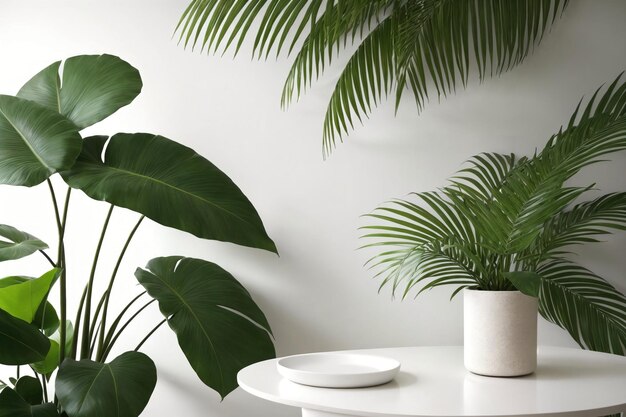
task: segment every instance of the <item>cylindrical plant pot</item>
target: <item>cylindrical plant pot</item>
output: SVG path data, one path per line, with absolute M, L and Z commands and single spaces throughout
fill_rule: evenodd
M 509 377 L 529 374 L 535 371 L 537 362 L 537 325 L 538 303 L 536 298 L 525 295 L 518 291 L 486 291 L 467 288 L 464 292 L 464 360 L 466 369 L 474 373 L 488 376 Z

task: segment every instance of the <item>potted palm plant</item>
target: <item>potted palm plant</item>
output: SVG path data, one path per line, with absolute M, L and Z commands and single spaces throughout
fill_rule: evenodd
M 581 347 L 623 355 L 626 351 L 626 297 L 605 280 L 568 258 L 576 245 L 597 242 L 600 235 L 626 229 L 626 193 L 620 192 L 583 200 L 594 185 L 572 186 L 571 179 L 585 166 L 605 161 L 606 155 L 626 149 L 626 84 L 618 77 L 602 94 L 596 93 L 584 108 L 577 107 L 568 124 L 551 137 L 541 151 L 526 157 L 486 153 L 472 157 L 468 165 L 451 178 L 450 184 L 435 192 L 415 193 L 420 202 L 399 200 L 383 205 L 367 216 L 377 223 L 364 226 L 366 247 L 381 248 L 368 262 L 383 278 L 381 286 L 391 285 L 394 293 L 402 289 L 403 298 L 413 289 L 421 287 L 417 293 L 444 285 L 454 286 L 452 297 L 464 290 L 465 310 L 465 362 L 470 371 L 487 375 L 511 376 L 533 372 L 536 361 L 536 307 L 543 317 L 567 330 Z
M 49 189 L 55 215 L 50 217 L 58 229 L 56 256 L 48 253 L 48 245 L 31 234 L 0 224 L 0 262 L 41 254 L 39 261 L 49 263 L 51 269 L 38 278 L 20 277 L 0 278 L 0 364 L 16 367 L 15 378 L 0 382 L 0 416 L 23 417 L 85 417 L 102 416 L 137 417 L 148 403 L 157 381 L 155 363 L 139 349 L 165 322 L 175 333 L 180 347 L 199 379 L 224 397 L 237 387 L 236 373 L 248 364 L 275 356 L 268 320 L 244 287 L 231 274 L 212 262 L 180 256 L 161 257 L 150 260 L 145 268 L 136 268 L 135 277 L 144 290 L 130 297 L 120 312 L 108 307 L 114 295 L 114 284 L 127 249 L 144 218 L 201 237 L 277 252 L 255 208 L 238 187 L 212 163 L 188 147 L 158 135 L 143 133 L 82 137 L 79 131 L 105 118 L 132 101 L 141 92 L 142 82 L 138 71 L 122 59 L 110 55 L 82 56 L 66 59 L 60 75 L 61 62 L 55 62 L 31 78 L 15 96 L 0 96 L 0 184 L 30 187 L 45 183 Z M 109 209 L 103 221 L 89 276 L 82 284 L 67 266 L 73 254 L 67 248 L 68 209 L 75 193 L 78 189 L 91 198 L 108 203 Z M 98 262 L 110 222 L 121 208 L 138 213 L 137 222 L 128 235 L 112 271 L 108 271 L 102 293 L 94 285 L 101 274 Z M 113 358 L 121 333 L 155 301 L 164 317 L 159 323 L 151 324 L 129 349 Z M 57 174 L 67 185 L 63 202 L 58 197 L 58 189 L 49 178 Z M 69 285 L 85 285 L 81 299 L 67 299 Z M 48 295 L 55 284 L 60 288 L 58 303 Z M 69 312 L 74 306 L 75 319 L 70 321 Z

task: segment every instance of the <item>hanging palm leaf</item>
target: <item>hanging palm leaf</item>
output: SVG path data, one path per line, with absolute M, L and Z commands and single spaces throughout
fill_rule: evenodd
M 356 47 L 337 82 L 326 112 L 323 131 L 323 148 L 325 156 L 332 151 L 337 142 L 389 95 L 394 93 L 396 110 L 405 90 L 413 94 L 418 110 L 422 109 L 435 90 L 439 99 L 467 85 L 471 68 L 475 66 L 480 80 L 505 72 L 520 64 L 541 40 L 567 5 L 568 0 L 330 0 L 193 0 L 183 14 L 176 29 L 184 46 L 213 53 L 231 48 L 238 53 L 253 24 L 258 23 L 253 45 L 253 57 L 266 58 L 273 52 L 278 56 L 282 52 L 296 55 L 282 92 L 282 106 L 286 107 L 303 93 L 323 72 L 340 50 L 350 45 Z
M 589 186 L 564 186 L 566 182 L 586 166 L 603 161 L 608 154 L 626 149 L 626 85 L 619 76 L 601 95 L 597 91 L 584 108 L 577 108 L 567 126 L 551 137 L 542 151 L 530 157 L 517 158 L 513 155 L 481 154 L 470 159 L 468 167 L 461 170 L 451 180 L 451 184 L 437 192 L 416 193 L 421 203 L 398 200 L 377 209 L 367 217 L 377 220 L 375 224 L 364 226 L 365 238 L 371 241 L 365 247 L 377 247 L 381 251 L 368 262 L 383 278 L 381 287 L 390 284 L 394 294 L 403 286 L 403 297 L 420 284 L 420 291 L 443 285 L 455 285 L 453 296 L 465 287 L 477 287 L 484 290 L 522 290 L 511 271 L 527 271 L 522 279 L 538 276 L 537 288 L 541 314 L 547 319 L 566 329 L 582 347 L 620 354 L 626 354 L 626 297 L 602 278 L 566 259 L 573 245 L 598 242 L 598 236 L 626 229 L 626 192 L 612 193 L 571 206 L 573 202 L 589 190 Z

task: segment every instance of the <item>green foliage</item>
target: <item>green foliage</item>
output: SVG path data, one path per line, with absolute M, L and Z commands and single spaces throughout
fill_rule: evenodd
M 145 270 L 140 268 L 135 273 L 139 282 L 147 291 L 149 295 L 158 300 L 160 310 L 167 319 L 169 325 L 177 335 L 178 341 L 190 364 L 203 382 L 217 391 L 223 398 L 237 387 L 236 373 L 243 367 L 275 355 L 269 332 L 271 331 L 265 316 L 252 299 L 247 290 L 226 271 L 217 265 L 200 259 L 176 257 L 165 257 L 151 260 Z
M 118 271 L 132 238 L 145 217 L 164 225 L 202 237 L 277 252 L 274 242 L 270 239 L 254 206 L 228 176 L 193 150 L 164 137 L 142 133 L 82 138 L 79 131 L 107 117 L 131 102 L 141 92 L 142 82 L 138 71 L 120 58 L 109 55 L 72 57 L 65 61 L 60 75 L 61 62 L 55 62 L 30 79 L 20 90 L 17 97 L 0 96 L 0 184 L 31 186 L 46 181 L 51 194 L 59 239 L 56 261 L 46 253 L 47 245 L 33 236 L 7 225 L 0 225 L 0 261 L 12 260 L 38 253 L 54 268 L 39 278 L 16 276 L 0 279 L 0 365 L 28 365 L 37 376 L 10 380 L 15 389 L 0 384 L 0 417 L 92 417 L 96 415 L 138 417 L 148 402 L 156 383 L 156 369 L 151 359 L 137 351 L 166 320 L 177 334 L 182 349 L 200 379 L 224 397 L 236 387 L 236 373 L 246 365 L 275 355 L 266 319 L 247 291 L 230 275 L 216 265 L 182 257 L 175 258 L 188 274 L 181 278 L 176 267 L 158 276 L 143 270 L 144 284 L 154 299 L 138 308 L 133 304 L 147 292 L 135 296 L 115 318 L 109 317 L 108 306 Z M 66 229 L 72 188 L 79 189 L 91 198 L 108 202 L 110 207 L 96 247 L 92 267 L 81 298 L 77 303 L 75 327 L 67 316 L 67 287 L 77 285 L 78 281 L 67 277 Z M 141 215 L 125 242 L 103 293 L 95 292 L 99 255 L 115 206 L 131 209 Z M 124 353 L 109 363 L 104 362 L 122 332 L 157 299 L 166 319 L 142 337 L 134 351 Z M 69 185 L 62 206 L 50 177 L 56 173 Z M 58 278 L 59 284 L 59 314 L 47 297 Z M 183 306 L 168 301 L 168 290 L 190 304 Z M 166 289 L 150 281 L 166 282 L 170 276 L 178 279 Z M 55 398 L 48 398 L 48 384 L 56 379 Z M 149 264 L 157 270 L 169 258 L 157 258 Z M 196 338 L 185 329 L 201 330 L 207 338 Z M 100 299 L 92 310 L 92 303 L 98 294 Z M 198 292 L 188 291 L 194 285 Z M 200 270 L 193 270 L 200 263 Z
M 337 141 L 372 111 L 373 107 L 393 93 L 397 110 L 405 90 L 412 93 L 418 109 L 422 109 L 433 93 L 440 99 L 467 85 L 472 67 L 476 69 L 480 80 L 508 71 L 522 62 L 540 42 L 567 5 L 567 0 L 471 0 L 461 1 L 439 0 L 330 0 L 192 0 L 182 16 L 176 29 L 183 45 L 213 53 L 233 47 L 236 54 L 254 23 L 259 22 L 253 45 L 253 56 L 266 59 L 273 51 L 277 56 L 282 52 L 296 55 L 282 92 L 282 105 L 287 106 L 305 92 L 332 61 L 342 48 L 352 46 L 354 50 L 337 81 L 328 106 L 324 122 L 323 147 L 325 154 L 331 152 Z
M 56 393 L 63 408 L 69 416 L 76 417 L 111 416 L 124 417 L 134 417 L 139 416 L 147 404 L 156 384 L 157 377 L 156 368 L 152 360 L 144 354 L 137 352 L 126 352 L 109 363 L 101 363 L 88 360 L 75 361 L 70 359 L 65 361 L 61 366 L 56 381 Z
M 38 278 L 10 277 L 0 279 L 0 308 L 15 317 L 30 323 L 34 320 L 36 314 L 51 288 L 61 272 L 59 269 L 54 268 Z
M 82 129 L 102 120 L 133 101 L 136 96 L 141 92 L 142 84 L 139 72 L 133 67 L 118 57 L 105 54 L 103 55 L 82 55 L 69 58 L 64 63 L 62 81 L 59 76 L 60 61 L 54 63 L 44 69 L 32 78 L 20 89 L 17 96 L 36 102 L 57 112 L 71 120 L 78 128 Z
M 619 76 L 601 95 L 599 89 L 584 108 L 577 108 L 567 125 L 549 139 L 545 147 L 533 156 L 517 158 L 513 155 L 487 153 L 474 156 L 466 167 L 451 178 L 451 184 L 436 192 L 416 193 L 421 203 L 399 200 L 382 206 L 367 216 L 377 223 L 365 226 L 365 238 L 372 241 L 365 247 L 378 247 L 380 252 L 368 262 L 383 278 L 381 286 L 391 285 L 394 293 L 403 286 L 403 297 L 416 287 L 421 286 L 419 292 L 442 285 L 455 285 L 453 296 L 466 287 L 477 287 L 484 290 L 508 290 L 517 288 L 527 294 L 539 294 L 540 312 L 544 317 L 566 329 L 582 347 L 620 354 L 626 353 L 626 297 L 601 278 L 565 259 L 575 245 L 597 242 L 599 236 L 626 229 L 626 192 L 614 193 L 573 204 L 593 186 L 573 186 L 570 179 L 584 167 L 604 161 L 607 155 L 626 149 L 626 85 Z
M 8 240 L 0 240 L 0 262 L 5 261 L 19 259 L 29 255 L 39 250 L 43 250 L 48 248 L 47 244 L 46 244 L 37 238 L 25 232 L 20 231 L 11 226 L 5 225 L 0 225 L 0 236 Z
M 7 387 L 0 392 L 0 417 L 59 417 L 55 404 L 51 403 L 47 403 L 35 405 L 31 405 L 12 389 Z
M 25 401 L 31 405 L 41 404 L 43 400 L 43 392 L 42 387 L 38 379 L 34 377 L 30 376 L 23 376 L 17 380 L 14 389 L 16 393 L 22 397 Z
M 268 236 L 254 207 L 232 180 L 210 162 L 191 149 L 161 136 L 143 133 L 114 135 L 108 142 L 104 158 L 100 157 L 108 138 L 101 136 L 86 138 L 84 149 L 73 168 L 62 175 L 71 187 L 80 189 L 92 198 L 136 211 L 161 224 L 189 232 L 199 237 L 231 242 L 247 246 L 266 249 L 276 253 L 276 247 Z
M 50 341 L 36 327 L 12 316 L 6 312 L 0 309 L 0 364 L 9 365 L 20 365 L 40 361 L 44 359 L 50 347 Z
M 0 130 L 2 134 L 0 141 L 0 184 L 27 186 L 34 186 L 49 178 L 54 173 L 70 168 L 80 152 L 82 142 L 77 130 L 73 123 L 54 111 L 27 100 L 10 96 L 0 95 Z

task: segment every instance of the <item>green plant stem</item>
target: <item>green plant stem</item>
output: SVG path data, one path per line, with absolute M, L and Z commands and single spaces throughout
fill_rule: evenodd
M 19 380 L 20 376 L 20 366 L 19 364 L 16 368 L 16 380 Z
M 62 269 L 60 280 L 60 319 L 61 323 L 60 334 L 60 363 L 65 359 L 65 349 L 66 331 L 65 324 L 67 319 L 66 314 L 66 295 L 67 291 L 66 284 L 66 272 L 64 258 L 64 244 L 63 240 L 64 236 L 64 225 L 62 221 L 56 196 L 54 189 L 50 180 L 47 178 L 47 183 L 50 191 L 55 214 L 58 232 L 58 255 L 56 265 Z M 66 204 L 64 210 L 64 219 L 66 214 L 69 201 L 69 190 L 66 197 Z
M 131 316 L 124 324 L 107 345 L 101 357 L 98 361 L 105 361 L 112 348 L 117 340 L 123 332 L 132 322 L 137 316 L 154 302 L 156 301 L 156 299 L 152 299 L 144 305 Z
M 82 313 L 87 292 L 87 286 L 85 286 L 79 304 L 76 316 L 75 322 L 75 333 L 74 338 L 72 342 L 71 357 L 76 360 L 77 349 L 78 343 L 78 332 L 80 328 L 81 323 Z
M 37 379 L 41 385 L 43 390 L 43 394 L 44 402 L 46 403 L 48 402 L 47 381 L 45 375 L 40 375 L 31 365 L 30 367 L 31 369 Z
M 47 260 L 52 266 L 52 267 L 56 267 L 57 266 L 55 262 L 50 258 L 44 250 L 39 250 L 39 251 Z
M 97 319 L 99 315 L 103 305 L 104 300 L 105 299 L 101 298 L 96 308 L 94 315 L 93 314 L 94 319 L 91 324 L 90 331 L 91 338 L 90 345 L 90 351 L 92 351 L 91 346 L 94 346 L 97 339 L 97 336 L 102 325 L 102 320 L 98 321 Z
M 112 290 L 116 276 L 127 249 L 134 235 L 145 217 L 142 215 L 137 222 L 131 231 L 119 255 L 111 276 L 106 290 L 103 294 L 100 303 L 104 302 L 103 314 L 102 314 L 97 353 L 96 357 L 100 356 L 103 353 L 107 317 L 108 313 L 108 308 Z
M 94 279 L 101 248 L 114 207 L 115 206 L 111 205 L 102 228 L 99 241 L 95 252 L 88 283 L 87 286 L 87 293 L 85 301 L 81 346 L 81 350 L 80 359 L 86 359 L 90 357 L 89 347 L 90 341 L 91 304 Z
M 144 295 L 147 291 L 143 291 L 143 292 L 139 294 L 130 301 L 118 315 L 112 324 L 108 332 L 107 333 L 102 346 L 102 349 L 99 348 L 96 355 L 96 360 L 99 361 L 102 356 L 104 350 L 108 344 L 111 340 L 116 329 L 124 315 L 136 301 Z M 104 329 L 101 328 L 101 332 L 104 332 Z
M 91 353 L 92 352 L 94 351 L 95 344 L 97 337 L 96 337 L 99 331 L 100 333 L 102 323 L 103 322 L 99 321 L 97 327 L 96 325 L 94 329 L 93 323 L 95 325 L 96 321 L 95 318 L 92 324 L 92 334 L 93 336 L 91 340 L 89 349 Z
M 49 401 L 49 400 L 46 377 L 42 375 L 42 382 L 44 398 L 45 403 L 48 403 Z
M 133 351 L 138 351 L 141 347 L 156 331 L 157 330 L 168 320 L 164 319 L 156 325 L 141 341 L 136 347 Z

